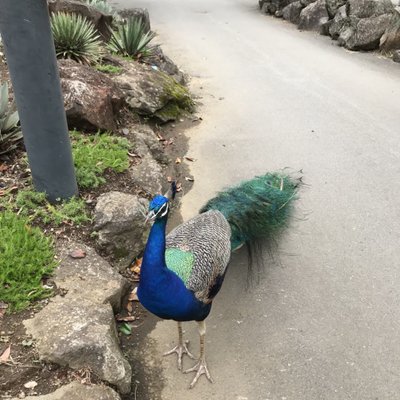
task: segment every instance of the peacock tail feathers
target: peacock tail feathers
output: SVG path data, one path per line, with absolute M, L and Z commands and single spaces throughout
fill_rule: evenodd
M 297 192 L 301 179 L 294 178 L 282 172 L 272 172 L 243 182 L 236 186 L 227 189 L 217 194 L 217 196 L 207 202 L 199 212 L 202 213 L 212 210 L 217 210 L 221 212 L 229 223 L 232 232 L 231 237 L 231 248 L 235 249 L 246 243 L 250 242 L 258 238 L 268 236 L 272 236 L 286 226 L 293 209 L 293 202 L 296 198 Z

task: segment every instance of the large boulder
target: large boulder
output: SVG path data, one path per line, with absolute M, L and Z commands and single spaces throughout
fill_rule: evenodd
M 322 33 L 324 24 L 329 20 L 329 18 L 325 4 L 325 0 L 318 0 L 303 9 L 300 14 L 298 26 L 300 30 L 304 30 L 315 31 Z
M 24 397 L 27 400 L 120 400 L 120 396 L 112 389 L 104 385 L 86 385 L 75 381 L 61 387 L 54 392 L 46 395 L 32 396 Z M 20 400 L 22 397 L 10 399 L 13 400 Z
M 23 321 L 28 333 L 34 338 L 36 347 L 41 359 L 75 369 L 89 368 L 101 379 L 113 385 L 117 386 L 122 393 L 129 393 L 131 378 L 131 367 L 122 354 L 119 346 L 114 317 L 113 310 L 118 311 L 121 304 L 121 298 L 125 296 L 130 286 L 128 282 L 91 248 L 80 243 L 69 242 L 59 244 L 57 248 L 57 258 L 60 262 L 53 279 L 61 296 L 54 297 L 51 302 L 31 319 Z
M 145 116 L 155 117 L 164 122 L 175 120 L 185 111 L 193 111 L 193 102 L 187 89 L 170 76 L 149 66 L 137 63 L 123 62 L 124 72 L 113 79 L 125 94 L 126 101 L 133 111 Z
M 347 9 L 347 15 L 362 19 L 363 18 L 368 18 L 380 16 L 380 15 L 393 13 L 395 10 L 393 4 L 390 0 L 348 0 L 346 5 Z
M 300 1 L 296 1 L 286 6 L 283 10 L 283 18 L 297 25 L 299 23 L 300 19 L 300 14 L 303 8 L 303 6 Z
M 400 14 L 396 11 L 393 15 L 389 25 L 386 29 L 382 37 L 381 36 L 379 47 L 381 51 L 385 52 L 389 52 L 393 50 L 400 49 Z
M 76 0 L 49 0 L 48 3 L 49 13 L 62 12 L 79 14 L 83 16 L 93 23 L 98 31 L 106 41 L 110 39 L 110 32 L 109 28 L 112 24 L 113 20 L 113 16 L 105 14 L 95 8 L 90 6 L 88 3 Z
M 95 209 L 94 219 L 95 229 L 98 235 L 98 243 L 105 253 L 113 255 L 115 259 L 120 261 L 121 267 L 125 266 L 142 251 L 146 242 L 148 233 L 148 227 L 144 225 L 145 215 L 148 210 L 148 201 L 135 195 L 114 191 L 108 193 L 102 194 L 98 199 Z
M 264 0 L 259 2 L 260 7 L 263 12 L 275 15 L 275 16 L 282 17 L 284 7 L 297 0 Z
M 112 80 L 104 74 L 88 66 L 77 63 L 71 60 L 60 60 L 58 62 L 65 109 L 69 128 L 88 131 L 107 130 L 114 131 L 117 127 L 116 122 L 117 116 L 124 103 L 124 94 Z
M 131 380 L 131 367 L 123 355 L 119 347 L 113 312 L 110 304 L 97 304 L 79 297 L 64 298 L 57 296 L 48 305 L 31 319 L 23 322 L 28 332 L 35 340 L 36 348 L 43 360 L 76 369 L 89 368 L 101 379 L 114 385 L 123 393 L 129 393 Z
M 346 4 L 347 0 L 326 0 L 326 6 L 328 14 L 331 19 L 335 16 L 339 8 Z
M 342 30 L 338 39 L 339 44 L 351 50 L 373 50 L 379 47 L 380 40 L 385 31 L 388 27 L 392 19 L 392 14 L 384 14 L 372 18 L 352 19 L 351 16 L 349 25 Z

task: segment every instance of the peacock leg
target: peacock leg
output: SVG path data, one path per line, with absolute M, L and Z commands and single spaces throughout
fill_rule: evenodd
M 199 326 L 200 344 L 200 355 L 198 363 L 193 367 L 189 369 L 184 371 L 184 373 L 197 372 L 193 380 L 190 385 L 190 389 L 194 387 L 198 380 L 201 375 L 205 374 L 208 380 L 213 384 L 213 379 L 212 379 L 207 366 L 205 356 L 205 342 L 206 326 L 205 321 L 198 322 Z
M 184 354 L 186 354 L 192 359 L 196 358 L 189 352 L 187 345 L 189 344 L 189 341 L 187 341 L 183 342 L 183 338 L 182 323 L 178 321 L 178 345 L 176 346 L 171 350 L 163 354 L 165 356 L 175 353 L 178 355 L 178 369 L 182 371 L 182 359 Z

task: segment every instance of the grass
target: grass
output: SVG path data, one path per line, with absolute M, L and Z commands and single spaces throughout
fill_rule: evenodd
M 106 182 L 104 176 L 102 176 L 107 169 L 120 173 L 129 168 L 129 157 L 128 152 L 132 145 L 126 138 L 117 137 L 107 133 L 92 135 L 86 135 L 76 131 L 70 132 L 71 138 L 75 168 L 78 185 L 82 188 L 95 188 Z
M 52 272 L 56 265 L 54 259 L 54 252 L 52 240 L 44 235 L 39 228 L 29 226 L 27 217 L 17 215 L 10 211 L 0 212 L 0 299 L 8 304 L 8 312 L 20 311 L 28 307 L 31 302 L 40 299 L 47 297 L 51 294 L 50 290 L 43 287 L 42 282 L 43 277 L 49 276 Z
M 111 74 L 118 74 L 122 72 L 122 68 L 120 67 L 108 64 L 99 64 L 95 66 L 95 69 L 101 72 Z

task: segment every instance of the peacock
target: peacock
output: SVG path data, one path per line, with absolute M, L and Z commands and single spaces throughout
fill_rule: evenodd
M 198 215 L 178 226 L 166 236 L 166 228 L 171 200 L 175 197 L 176 185 L 172 183 L 171 188 L 166 196 L 156 195 L 149 204 L 149 210 L 146 220 L 154 221 L 149 234 L 142 261 L 140 281 L 137 292 L 140 302 L 147 310 L 161 318 L 175 320 L 178 324 L 178 345 L 163 355 L 178 354 L 178 369 L 182 371 L 182 359 L 185 354 L 192 359 L 195 359 L 183 338 L 182 321 L 197 321 L 200 338 L 200 355 L 196 364 L 184 373 L 196 372 L 189 388 L 193 388 L 203 373 L 211 383 L 213 380 L 206 363 L 205 352 L 206 318 L 210 312 L 213 300 L 219 291 L 224 280 L 231 252 L 262 237 L 273 237 L 286 226 L 293 209 L 293 200 L 297 198 L 297 190 L 301 180 L 279 171 L 268 173 L 243 182 L 219 193 L 202 207 Z

